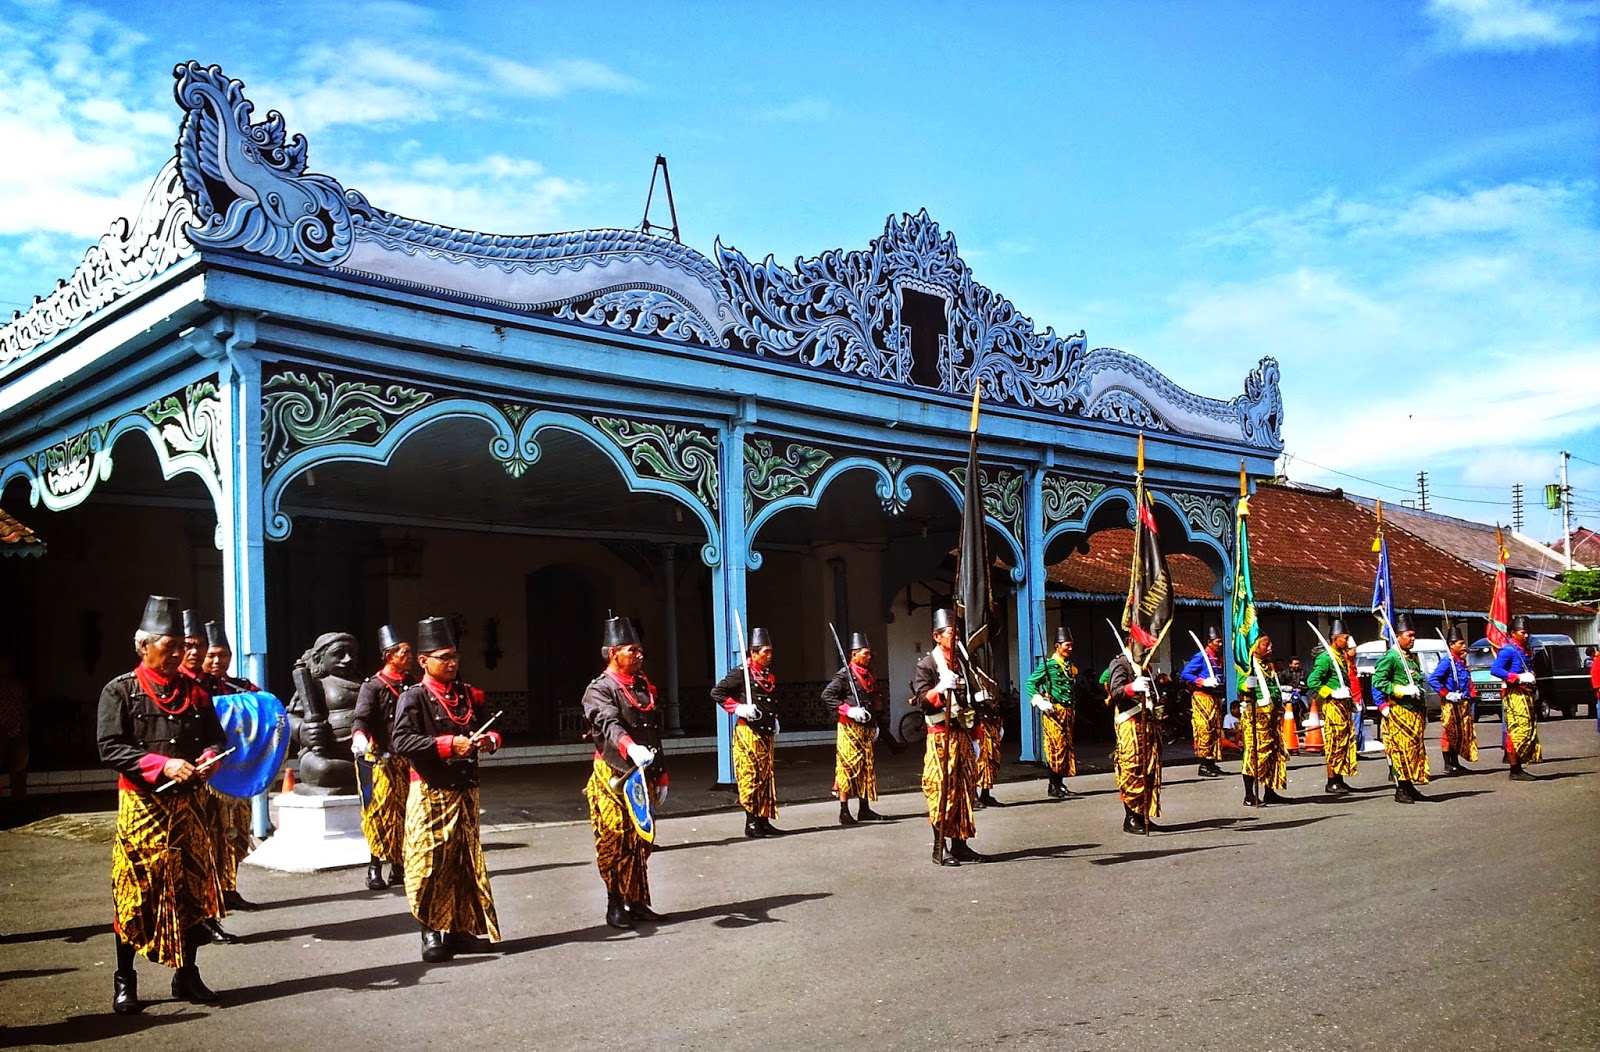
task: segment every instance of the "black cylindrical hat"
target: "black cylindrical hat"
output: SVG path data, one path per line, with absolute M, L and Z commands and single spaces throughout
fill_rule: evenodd
M 221 622 L 209 621 L 205 625 L 205 636 L 208 647 L 225 649 L 231 652 L 232 648 L 226 633 L 225 627 Z
M 1057 627 L 1055 634 L 1055 641 L 1056 645 L 1072 642 L 1074 641 L 1070 628 L 1065 625 L 1061 625 Z
M 386 657 L 392 650 L 406 642 L 400 635 L 394 626 L 388 625 L 382 625 L 378 631 L 379 653 Z
M 766 628 L 754 627 L 750 631 L 750 648 L 753 650 L 762 647 L 768 647 L 772 646 L 772 642 L 770 633 Z
M 952 610 L 940 607 L 933 612 L 933 632 L 936 633 L 955 626 L 955 618 Z
M 852 652 L 861 649 L 870 649 L 871 645 L 868 639 L 864 633 L 857 631 L 853 631 L 851 635 L 849 647 Z
M 1208 643 L 1212 641 L 1221 640 L 1222 636 L 1218 628 L 1214 626 L 1209 626 L 1206 631 L 1206 640 Z
M 149 596 L 139 626 L 139 631 L 150 633 L 159 636 L 168 636 L 179 638 L 184 637 L 184 627 L 181 612 L 181 599 L 163 596 Z
M 1515 615 L 1511 618 L 1509 627 L 1511 631 L 1530 631 L 1530 629 L 1526 615 Z
M 1450 628 L 1447 638 L 1450 643 L 1458 641 L 1470 642 L 1469 634 L 1463 624 L 1458 623 Z
M 1402 613 L 1395 616 L 1393 627 L 1397 635 L 1409 631 L 1416 631 L 1409 615 Z
M 607 649 L 631 645 L 637 645 L 641 642 L 636 631 L 629 618 L 620 616 L 610 618 L 605 622 L 603 642 L 603 647 Z
M 1350 634 L 1345 622 L 1339 618 L 1334 618 L 1330 626 L 1329 637 L 1330 640 L 1335 637 L 1342 634 Z
M 457 647 L 451 624 L 446 618 L 436 616 L 424 619 L 418 622 L 415 648 L 418 653 L 425 654 Z
M 204 623 L 198 612 L 186 608 L 182 613 L 182 625 L 183 635 L 186 639 L 191 638 L 205 639 L 206 635 Z

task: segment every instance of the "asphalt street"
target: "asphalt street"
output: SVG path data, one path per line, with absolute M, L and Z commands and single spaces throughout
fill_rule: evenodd
M 672 919 L 625 934 L 608 929 L 586 822 L 497 823 L 485 835 L 503 939 L 491 952 L 427 966 L 401 892 L 364 892 L 357 870 L 298 876 L 246 869 L 240 890 L 262 908 L 226 919 L 243 942 L 202 951 L 201 971 L 226 1002 L 210 1009 L 167 1000 L 168 970 L 140 961 L 142 1016 L 112 1016 L 107 815 L 67 813 L 0 835 L 0 1047 L 212 1049 L 838 1049 L 1519 1050 L 1600 1048 L 1600 809 L 1600 738 L 1591 719 L 1545 723 L 1540 782 L 1512 783 L 1487 749 L 1476 774 L 1435 780 L 1429 804 L 1394 805 L 1381 761 L 1364 760 L 1353 797 L 1324 798 L 1320 759 L 1296 758 L 1288 790 L 1299 802 L 1246 811 L 1237 778 L 1198 780 L 1191 765 L 1170 771 L 1159 834 L 1127 836 L 1110 774 L 1075 778 L 1081 799 L 1047 803 L 1042 780 L 1006 783 L 996 793 L 1012 806 L 981 811 L 975 848 L 995 854 L 991 864 L 935 869 L 920 794 L 899 791 L 880 803 L 895 823 L 842 829 L 829 802 L 784 807 L 778 824 L 793 834 L 779 840 L 745 841 L 735 811 L 665 818 L 651 872 L 656 907 Z

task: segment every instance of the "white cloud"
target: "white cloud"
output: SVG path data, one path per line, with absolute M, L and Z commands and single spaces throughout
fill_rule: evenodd
M 407 217 L 494 233 L 527 233 L 560 229 L 564 208 L 585 193 L 584 184 L 545 174 L 543 167 L 535 162 L 495 154 L 472 162 L 453 161 L 436 155 L 412 155 L 395 164 L 369 162 L 345 169 L 347 184 L 362 191 L 374 204 Z
M 835 115 L 834 107 L 827 100 L 813 97 L 803 97 L 781 104 L 755 111 L 751 115 L 753 121 L 771 123 L 816 123 L 831 120 Z
M 1471 51 L 1522 51 L 1545 47 L 1569 46 L 1595 40 L 1600 5 L 1556 0 L 1430 0 L 1426 11 L 1439 26 L 1441 43 L 1448 47 Z

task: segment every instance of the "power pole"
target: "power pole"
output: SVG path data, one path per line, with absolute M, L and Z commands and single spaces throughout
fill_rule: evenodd
M 1572 539 L 1570 521 L 1570 488 L 1568 480 L 1568 462 L 1570 454 L 1566 451 L 1561 451 L 1561 484 L 1563 527 L 1563 550 L 1565 558 L 1565 569 L 1569 572 L 1572 568 Z
M 1423 511 L 1428 511 L 1427 476 L 1427 471 L 1419 471 L 1417 478 L 1419 490 L 1419 509 Z
M 1523 515 L 1523 484 L 1517 483 L 1512 485 L 1512 525 L 1514 531 L 1521 532 L 1524 524 Z

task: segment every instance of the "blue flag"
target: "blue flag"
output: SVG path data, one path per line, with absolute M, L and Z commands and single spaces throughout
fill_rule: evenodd
M 1383 638 L 1392 646 L 1396 644 L 1389 631 L 1389 626 L 1393 624 L 1393 593 L 1389 558 L 1386 541 L 1380 532 L 1377 541 L 1379 556 L 1374 585 L 1371 607 L 1374 616 L 1380 620 L 1380 627 Z

